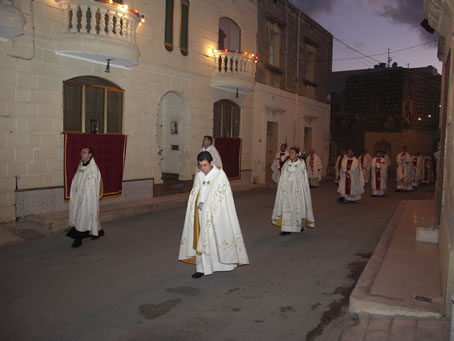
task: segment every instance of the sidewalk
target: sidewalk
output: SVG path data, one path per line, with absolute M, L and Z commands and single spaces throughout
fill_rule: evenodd
M 344 331 L 341 336 L 340 341 L 404 341 L 445 341 L 449 340 L 449 320 L 419 319 L 413 319 L 398 317 L 388 318 L 390 317 L 376 317 L 360 316 L 359 324 Z
M 25 220 L 22 220 L 0 224 L 0 246 L 19 243 L 40 238 L 60 231 L 64 231 L 68 226 L 68 210 L 63 211 L 53 212 L 38 215 L 25 217 Z M 100 221 L 103 223 L 124 218 L 148 214 L 179 207 L 186 206 L 189 193 L 180 193 L 172 195 L 155 197 L 150 199 L 124 202 L 104 205 L 100 207 Z M 233 192 L 239 192 L 263 189 L 273 185 L 255 184 L 243 184 L 232 182 L 231 187 Z

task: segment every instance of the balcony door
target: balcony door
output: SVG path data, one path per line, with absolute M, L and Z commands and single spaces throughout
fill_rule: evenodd
M 230 51 L 241 51 L 241 30 L 239 26 L 231 19 L 226 17 L 221 17 L 219 21 L 218 44 L 218 50 L 224 50 L 226 49 Z

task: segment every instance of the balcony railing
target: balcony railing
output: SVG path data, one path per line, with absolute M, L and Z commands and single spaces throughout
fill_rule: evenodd
M 213 81 L 212 83 L 214 87 L 222 88 L 231 90 L 238 89 L 243 92 L 249 92 L 253 90 L 255 85 L 255 78 L 256 64 L 258 60 L 257 56 L 244 53 L 225 50 L 214 50 L 213 52 L 215 64 L 215 68 L 213 76 Z
M 125 6 L 107 1 L 85 0 L 55 0 L 60 5 L 64 12 L 64 24 L 65 30 L 62 35 L 66 40 L 71 39 L 86 39 L 91 40 L 94 44 L 92 51 L 96 51 L 96 56 L 89 57 L 90 51 L 73 51 L 72 55 L 104 62 L 106 58 L 111 60 L 112 65 L 118 64 L 120 66 L 131 66 L 137 64 L 138 50 L 131 54 L 132 51 L 122 51 L 122 47 L 128 49 L 137 49 L 136 42 L 136 29 L 141 20 L 137 11 L 131 10 Z M 83 52 L 81 56 L 79 52 Z M 104 49 L 102 44 L 105 44 Z

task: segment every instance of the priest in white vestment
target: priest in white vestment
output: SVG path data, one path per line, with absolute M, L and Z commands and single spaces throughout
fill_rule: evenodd
M 289 152 L 289 160 L 286 161 L 282 169 L 279 183 L 276 195 L 272 216 L 272 223 L 276 226 L 281 227 L 281 231 L 280 235 L 287 235 L 293 232 L 302 232 L 305 227 L 312 228 L 316 227 L 312 207 L 311 197 L 305 161 L 298 158 L 299 151 L 296 147 L 292 147 Z
M 285 161 L 288 157 L 289 153 L 287 150 L 287 145 L 288 144 L 284 143 L 280 145 L 280 151 L 276 153 L 275 158 L 271 166 L 272 174 L 272 180 L 276 183 L 280 182 L 279 181 L 280 175 L 282 167 Z
M 387 187 L 388 167 L 386 160 L 382 156 L 380 151 L 376 151 L 376 156 L 372 159 L 371 164 L 371 179 L 372 197 L 379 197 L 384 196 Z
M 363 150 L 358 160 L 360 163 L 363 173 L 364 179 L 364 183 L 366 184 L 369 182 L 371 169 L 371 161 L 372 159 L 370 155 L 367 151 L 368 150 Z
M 414 169 L 413 181 L 412 186 L 415 188 L 419 186 L 421 182 L 423 173 L 423 159 L 420 153 L 418 152 L 412 157 L 412 161 Z
M 364 193 L 364 180 L 363 176 L 362 169 L 357 158 L 355 157 L 352 149 L 347 150 L 347 156 L 342 162 L 340 173 L 340 179 L 338 188 L 338 192 L 341 196 L 338 200 L 339 202 L 343 202 L 346 200 L 351 203 L 355 203 L 356 201 L 361 199 L 361 194 Z
M 403 145 L 402 150 L 396 157 L 397 167 L 396 177 L 397 187 L 396 192 L 407 191 L 413 191 L 413 179 L 414 169 L 411 156 L 407 151 L 407 147 Z
M 341 165 L 343 160 L 346 156 L 345 150 L 342 150 L 341 149 L 340 154 L 337 158 L 335 165 L 335 170 L 336 174 L 335 183 L 337 184 L 339 182 Z
M 80 152 L 81 158 L 81 162 L 71 184 L 69 210 L 69 224 L 70 230 L 66 235 L 74 240 L 72 247 L 76 248 L 82 246 L 82 239 L 87 238 L 91 235 L 92 239 L 96 239 L 104 234 L 99 221 L 99 200 L 102 195 L 102 181 L 101 174 L 97 166 L 90 147 L 83 147 Z
M 249 261 L 236 212 L 235 206 L 229 180 L 222 169 L 214 165 L 212 155 L 208 152 L 202 152 L 198 154 L 199 170 L 194 177 L 194 184 L 189 197 L 178 259 L 184 262 L 196 265 L 196 271 L 191 277 L 199 278 L 217 271 L 232 271 L 239 265 L 249 264 Z
M 212 143 L 212 137 L 210 136 L 204 136 L 202 143 L 202 147 L 200 151 L 201 152 L 205 151 L 209 152 L 212 156 L 214 165 L 222 168 L 223 166 L 222 162 L 221 157 L 218 151 Z
M 306 159 L 307 167 L 307 173 L 309 181 L 310 186 L 315 187 L 319 187 L 321 183 L 319 183 L 322 179 L 322 163 L 320 158 L 317 154 L 316 156 L 314 149 L 311 149 L 309 154 Z

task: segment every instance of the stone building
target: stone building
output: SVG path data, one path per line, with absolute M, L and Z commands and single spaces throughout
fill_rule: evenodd
M 214 135 L 217 145 L 222 142 L 235 166 L 235 182 L 266 182 L 265 159 L 268 121 L 279 122 L 279 134 L 271 147 L 276 150 L 280 141 L 302 144 L 305 129 L 314 128 L 314 146 L 322 152 L 327 145 L 329 130 L 329 106 L 326 97 L 329 92 L 330 63 L 320 79 L 315 69 L 305 70 L 303 56 L 327 50 L 331 54 L 331 36 L 314 22 L 284 1 L 153 0 L 149 1 L 127 0 L 0 0 L 0 150 L 2 161 L 0 168 L 0 222 L 44 213 L 67 210 L 67 203 L 63 202 L 65 181 L 65 136 L 76 133 L 104 136 L 117 135 L 127 136 L 121 196 L 102 201 L 101 205 L 123 201 L 147 199 L 163 191 L 162 184 L 170 178 L 190 187 L 196 164 L 195 158 L 200 148 L 202 135 Z M 264 11 L 277 16 L 277 24 L 273 26 L 273 45 L 256 44 Z M 271 74 L 262 64 L 276 66 Z M 296 61 L 301 58 L 299 71 L 288 71 L 296 68 Z M 299 44 L 299 52 L 285 47 Z M 257 51 L 264 54 L 263 62 Z
M 331 136 L 335 155 L 340 149 L 353 148 L 357 154 L 365 147 L 372 153 L 378 149 L 386 150 L 393 161 L 403 145 L 408 145 L 410 152 L 432 153 L 436 146 L 439 112 L 439 102 L 441 79 L 435 68 L 431 66 L 420 68 L 405 68 L 399 67 L 395 63 L 391 68 L 382 63 L 371 69 L 334 72 L 332 76 L 333 85 L 332 96 L 331 125 Z
M 437 163 L 437 176 L 435 202 L 436 214 L 435 228 L 438 227 L 439 237 L 440 264 L 442 295 L 444 299 L 444 311 L 447 316 L 453 315 L 451 298 L 454 294 L 454 247 L 453 243 L 454 237 L 454 128 L 453 124 L 454 100 L 454 84 L 453 61 L 454 43 L 452 38 L 454 33 L 454 1 L 424 0 L 424 15 L 428 27 L 439 32 L 438 57 L 443 64 L 441 95 L 440 129 L 441 133 L 439 153 Z

